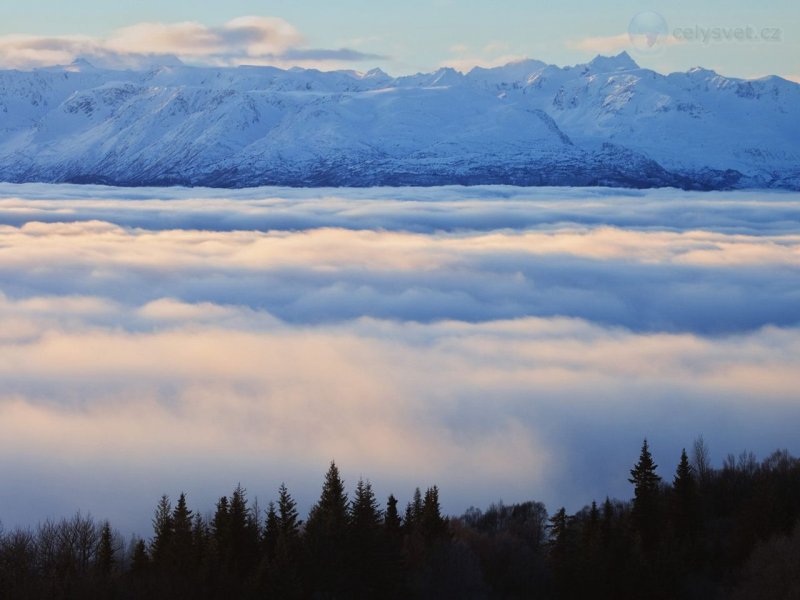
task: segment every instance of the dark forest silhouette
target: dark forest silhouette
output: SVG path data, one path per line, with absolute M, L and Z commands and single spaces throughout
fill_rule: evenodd
M 303 521 L 289 490 L 281 484 L 275 501 L 262 508 L 250 503 L 242 486 L 219 499 L 210 519 L 190 509 L 183 493 L 174 502 L 165 494 L 154 510 L 152 538 L 134 538 L 126 544 L 110 523 L 79 514 L 59 521 L 48 520 L 31 529 L 0 530 L 0 597 L 5 599 L 86 598 L 450 598 L 779 599 L 800 598 L 800 460 L 780 450 L 759 463 L 751 452 L 728 456 L 720 469 L 710 466 L 707 445 L 699 437 L 689 454 L 682 452 L 671 480 L 662 481 L 646 440 L 629 476 L 634 492 L 631 502 L 607 499 L 569 515 L 563 507 L 549 515 L 543 503 L 495 504 L 484 511 L 472 507 L 463 516 L 446 518 L 441 513 L 437 486 L 416 490 L 402 514 L 393 494 L 381 505 L 367 480 L 358 481 L 350 497 L 334 462 L 327 471 L 320 498 Z

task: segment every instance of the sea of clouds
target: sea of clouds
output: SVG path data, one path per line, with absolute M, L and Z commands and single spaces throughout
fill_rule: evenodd
M 240 481 L 264 505 L 284 480 L 306 510 L 314 503 L 328 461 L 337 460 L 351 488 L 359 476 L 370 477 L 382 496 L 392 492 L 405 502 L 415 486 L 440 485 L 445 509 L 458 514 L 471 504 L 534 499 L 575 510 L 593 498 L 631 495 L 626 478 L 644 436 L 649 438 L 663 477 L 670 478 L 681 449 L 703 433 L 718 464 L 726 453 L 752 450 L 762 456 L 779 447 L 799 454 L 800 397 L 800 194 L 764 192 L 709 193 L 583 189 L 470 188 L 327 190 L 258 189 L 237 191 L 0 184 L 0 517 L 7 527 L 82 509 L 112 520 L 120 528 L 144 533 L 159 494 L 185 492 L 202 513 Z

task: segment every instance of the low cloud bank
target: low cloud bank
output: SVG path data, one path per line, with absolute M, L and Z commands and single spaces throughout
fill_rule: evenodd
M 800 414 L 795 392 L 800 386 L 800 330 L 770 327 L 743 335 L 712 339 L 688 334 L 640 334 L 572 319 L 520 319 L 473 324 L 456 321 L 420 324 L 364 319 L 334 325 L 291 326 L 252 309 L 162 299 L 140 306 L 125 306 L 89 296 L 0 301 L 0 380 L 0 442 L 4 480 L 14 482 L 1 491 L 6 520 L 23 522 L 56 512 L 84 507 L 133 528 L 145 528 L 154 497 L 177 486 L 190 492 L 201 506 L 210 507 L 215 495 L 242 481 L 264 500 L 281 480 L 292 478 L 304 509 L 314 501 L 320 472 L 331 457 L 340 462 L 351 482 L 359 475 L 372 476 L 381 492 L 407 496 L 415 486 L 437 481 L 444 491 L 446 509 L 460 512 L 470 503 L 535 498 L 572 505 L 608 493 L 627 496 L 624 476 L 643 435 L 649 436 L 667 476 L 681 449 L 700 431 L 720 452 L 745 446 L 762 453 L 793 441 Z M 94 492 L 109 480 L 115 487 L 98 498 Z M 50 493 L 40 497 L 43 480 Z
M 124 226 L 154 230 L 195 229 L 218 231 L 247 230 L 299 230 L 324 227 L 359 230 L 372 229 L 426 233 L 445 231 L 547 228 L 566 224 L 677 231 L 697 230 L 754 235 L 796 234 L 800 215 L 800 194 L 775 191 L 691 192 L 676 190 L 641 190 L 602 188 L 527 188 L 495 186 L 416 188 L 320 189 L 264 188 L 237 190 L 166 188 L 118 188 L 99 186 L 0 183 L 0 223 L 18 226 L 31 221 L 51 222 L 101 220 Z
M 350 485 L 361 475 L 374 479 L 378 493 L 406 499 L 416 485 L 440 484 L 445 510 L 459 513 L 469 505 L 536 498 L 574 510 L 593 498 L 631 495 L 626 476 L 646 435 L 667 479 L 682 448 L 702 432 L 720 462 L 724 453 L 750 449 L 762 455 L 780 446 L 798 454 L 795 434 L 800 423 L 800 245 L 796 194 L 689 195 L 673 192 L 566 191 L 471 188 L 389 191 L 246 190 L 221 199 L 206 190 L 124 190 L 62 186 L 5 186 L 0 192 L 0 287 L 0 502 L 6 527 L 83 508 L 124 528 L 147 533 L 152 505 L 161 493 L 188 492 L 193 507 L 205 509 L 240 481 L 265 503 L 285 480 L 305 511 L 315 501 L 327 462 L 335 457 Z
M 800 234 L 748 235 L 689 230 L 683 232 L 572 225 L 538 229 L 421 234 L 398 231 L 330 229 L 261 232 L 133 229 L 98 220 L 61 223 L 28 222 L 20 226 L 1 226 L 0 270 L 4 292 L 10 297 L 78 295 L 105 298 L 123 304 L 142 304 L 170 296 L 186 302 L 245 306 L 296 324 L 334 322 L 364 317 L 427 322 L 452 319 L 474 322 L 525 317 L 574 317 L 640 331 L 727 333 L 749 331 L 768 325 L 789 326 L 800 322 Z

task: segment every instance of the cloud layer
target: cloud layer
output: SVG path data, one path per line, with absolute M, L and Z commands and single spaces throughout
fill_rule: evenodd
M 341 463 L 350 482 L 360 475 L 372 476 L 382 494 L 393 492 L 406 499 L 415 485 L 438 482 L 445 492 L 445 508 L 460 512 L 470 503 L 531 498 L 572 505 L 605 494 L 628 495 L 624 476 L 642 435 L 649 436 L 667 474 L 679 451 L 699 431 L 720 450 L 745 446 L 763 453 L 793 439 L 800 413 L 795 394 L 800 381 L 800 331 L 772 328 L 717 340 L 688 334 L 639 334 L 571 319 L 527 319 L 471 324 L 456 321 L 422 324 L 363 319 L 333 326 L 289 326 L 260 311 L 211 304 L 191 305 L 166 298 L 130 308 L 92 297 L 53 297 L 1 302 L 0 434 L 2 459 L 4 518 L 13 523 L 79 507 L 110 516 L 126 528 L 146 528 L 151 503 L 161 492 L 187 490 L 200 507 L 210 507 L 215 495 L 243 480 L 261 499 L 272 497 L 276 483 L 288 478 L 306 510 L 315 499 L 321 470 L 332 456 Z M 94 494 L 110 480 L 117 495 L 112 504 Z M 31 497 L 45 505 L 37 514 L 31 508 Z M 55 497 L 41 497 L 42 481 Z
M 565 316 L 643 331 L 726 333 L 749 331 L 767 325 L 793 325 L 800 320 L 800 287 L 791 283 L 798 280 L 800 243 L 795 224 L 800 220 L 800 205 L 796 195 L 747 193 L 718 195 L 610 192 L 608 196 L 582 191 L 526 191 L 489 188 L 403 191 L 373 190 L 349 193 L 266 190 L 240 192 L 231 198 L 210 197 L 207 190 L 161 192 L 161 199 L 150 198 L 148 189 L 123 192 L 140 198 L 118 199 L 119 191 L 99 188 L 83 199 L 46 199 L 36 189 L 69 196 L 75 188 L 8 187 L 6 191 L 18 193 L 0 201 L 0 230 L 8 243 L 0 254 L 0 269 L 6 293 L 13 297 L 72 294 L 107 297 L 117 302 L 142 304 L 167 296 L 194 303 L 234 304 L 265 311 L 294 324 L 333 322 L 365 316 L 427 322 L 448 318 L 476 322 L 507 318 Z
M 800 216 L 800 196 L 779 191 L 698 192 L 601 188 L 527 188 L 496 186 L 409 188 L 328 189 L 262 188 L 221 191 L 207 188 L 115 188 L 99 186 L 0 183 L 0 224 L 19 225 L 32 221 L 48 222 L 102 220 L 123 226 L 154 230 L 177 229 L 197 229 L 217 231 L 246 230 L 299 230 L 315 228 L 370 229 L 432 233 L 439 231 L 477 231 L 539 229 L 573 225 L 590 226 L 607 225 L 624 229 L 678 231 L 700 230 L 722 233 L 760 235 L 796 233 Z
M 663 191 L 643 193 L 498 188 L 329 191 L 248 190 L 221 199 L 217 190 L 135 190 L 57 186 L 4 186 L 0 194 L 0 388 L 0 504 L 6 526 L 84 508 L 127 529 L 147 530 L 152 503 L 162 493 L 188 492 L 194 506 L 203 510 L 240 481 L 265 502 L 284 479 L 306 510 L 315 499 L 328 459 L 338 460 L 350 485 L 360 474 L 374 479 L 378 492 L 406 499 L 416 485 L 440 484 L 446 511 L 458 512 L 473 504 L 534 498 L 575 509 L 593 497 L 631 494 L 625 476 L 647 435 L 667 478 L 682 448 L 701 432 L 718 455 L 750 448 L 762 454 L 782 445 L 798 453 L 800 365 L 800 244 L 797 194 L 688 194 Z

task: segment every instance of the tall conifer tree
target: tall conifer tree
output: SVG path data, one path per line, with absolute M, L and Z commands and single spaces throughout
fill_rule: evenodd
M 672 513 L 676 536 L 682 541 L 689 539 L 694 533 L 697 517 L 697 493 L 695 477 L 685 449 L 683 449 L 673 482 Z
M 639 459 L 630 472 L 631 476 L 629 480 L 634 486 L 633 512 L 632 514 L 635 527 L 640 535 L 643 548 L 647 553 L 655 549 L 660 528 L 659 501 L 659 486 L 661 479 L 656 472 L 657 465 L 654 463 L 646 438 L 642 446 Z

